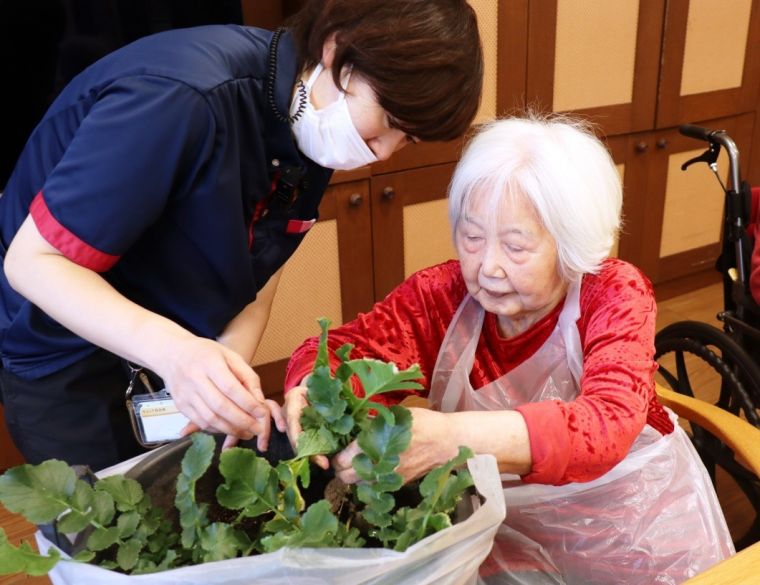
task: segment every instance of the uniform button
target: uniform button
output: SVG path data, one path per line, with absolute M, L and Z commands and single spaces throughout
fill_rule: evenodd
M 275 159 L 277 158 L 273 159 L 271 164 L 272 164 L 273 167 L 278 167 L 280 166 L 280 162 L 279 159 Z

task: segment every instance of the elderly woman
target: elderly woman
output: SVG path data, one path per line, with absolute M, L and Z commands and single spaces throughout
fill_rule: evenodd
M 450 185 L 449 208 L 457 259 L 415 273 L 365 315 L 330 332 L 330 348 L 354 343 L 353 356 L 376 357 L 405 367 L 419 363 L 433 409 L 413 408 L 413 440 L 398 469 L 409 480 L 450 458 L 461 444 L 495 456 L 503 473 L 507 514 L 492 553 L 480 571 L 486 581 L 557 583 L 677 583 L 733 553 L 731 541 L 710 481 L 683 431 L 655 398 L 653 360 L 656 307 L 651 285 L 636 267 L 608 256 L 620 225 L 621 187 L 615 166 L 603 145 L 577 122 L 558 119 L 505 119 L 486 126 L 467 146 Z M 307 340 L 294 354 L 288 367 L 286 409 L 291 437 L 298 434 L 299 413 L 305 402 L 303 383 L 315 359 L 316 339 Z M 350 462 L 359 449 L 352 444 L 332 461 L 344 481 L 357 481 Z M 385 403 L 402 401 L 404 393 L 377 398 Z

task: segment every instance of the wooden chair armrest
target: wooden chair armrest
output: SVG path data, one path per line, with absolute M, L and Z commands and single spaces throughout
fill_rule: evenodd
M 760 430 L 741 418 L 712 404 L 689 396 L 683 395 L 657 384 L 656 391 L 660 402 L 671 409 L 681 417 L 700 426 L 724 442 L 756 475 L 760 478 Z

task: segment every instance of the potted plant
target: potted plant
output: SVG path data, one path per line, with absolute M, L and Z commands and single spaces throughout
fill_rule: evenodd
M 460 558 L 484 559 L 504 512 L 494 459 L 481 461 L 475 478 L 492 490 L 472 490 L 474 476 L 462 466 L 473 454 L 462 446 L 457 457 L 428 473 L 421 481 L 405 486 L 395 469 L 411 438 L 411 413 L 402 406 L 385 407 L 370 401 L 373 396 L 394 390 L 418 388 L 419 367 L 399 371 L 395 365 L 369 359 L 350 360 L 350 345 L 336 350 L 341 362 L 334 375 L 330 371 L 327 349 L 327 320 L 320 320 L 322 331 L 316 363 L 307 384 L 309 404 L 302 416 L 303 431 L 294 454 L 284 434 L 273 434 L 269 452 L 261 454 L 247 444 L 220 452 L 221 439 L 200 433 L 153 451 L 125 474 L 86 480 L 67 464 L 54 460 L 13 468 L 0 477 L 0 502 L 37 525 L 50 524 L 45 537 L 38 535 L 41 555 L 25 544 L 14 548 L 0 529 L 0 572 L 59 573 L 61 583 L 116 582 L 116 578 L 155 578 L 149 583 L 192 582 L 195 574 L 204 576 L 198 583 L 231 582 L 225 574 L 246 568 L 248 583 L 253 576 L 286 576 L 289 582 L 300 575 L 320 574 L 330 582 L 344 572 L 352 583 L 361 581 L 358 571 L 366 571 L 368 578 L 398 583 L 400 574 L 410 575 L 429 566 L 453 546 L 460 549 Z M 313 455 L 336 453 L 355 439 L 364 450 L 352 463 L 363 482 L 348 487 L 309 463 Z M 476 506 L 495 508 L 457 535 L 438 537 L 436 546 L 423 546 L 425 541 L 469 521 L 455 514 L 458 504 L 481 491 Z M 350 382 L 355 375 L 363 383 L 364 397 L 355 396 Z M 183 575 L 180 581 L 164 580 L 179 571 Z M 75 561 L 58 562 L 62 551 Z M 468 566 L 466 578 L 472 576 L 473 566 Z

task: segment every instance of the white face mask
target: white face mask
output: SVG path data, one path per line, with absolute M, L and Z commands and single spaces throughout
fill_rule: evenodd
M 312 104 L 310 98 L 312 87 L 323 68 L 321 63 L 315 67 L 306 84 L 306 100 L 301 115 L 291 124 L 299 149 L 309 158 L 323 167 L 339 170 L 351 170 L 377 161 L 377 157 L 361 137 L 353 124 L 345 97 L 345 93 L 341 91 L 338 100 L 317 111 Z M 297 91 L 291 106 L 290 114 L 294 117 L 301 104 Z

